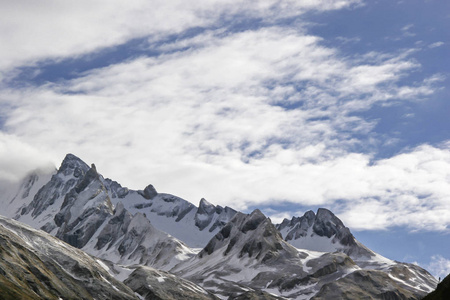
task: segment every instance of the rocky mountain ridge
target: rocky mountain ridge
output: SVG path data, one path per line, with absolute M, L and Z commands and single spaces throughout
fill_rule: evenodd
M 312 211 L 275 225 L 258 210 L 246 215 L 228 207 L 216 206 L 202 198 L 198 207 L 183 199 L 173 195 L 160 193 L 151 185 L 142 190 L 131 190 L 110 179 L 103 178 L 94 165 L 89 166 L 76 156 L 68 154 L 57 171 L 51 174 L 30 174 L 15 192 L 0 199 L 4 209 L 5 215 L 45 231 L 67 243 L 101 259 L 110 266 L 110 274 L 121 280 L 125 280 L 133 289 L 151 297 L 164 294 L 162 290 L 150 292 L 144 283 L 154 280 L 155 272 L 170 271 L 175 277 L 166 276 L 171 286 L 181 285 L 186 290 L 190 284 L 197 284 L 207 291 L 206 297 L 210 297 L 212 293 L 222 299 L 254 296 L 263 293 L 264 297 L 284 297 L 290 299 L 313 299 L 317 297 L 335 297 L 339 293 L 349 299 L 357 299 L 360 295 L 379 297 L 380 283 L 385 282 L 382 290 L 395 299 L 418 299 L 434 289 L 437 282 L 428 272 L 416 266 L 394 262 L 375 253 L 356 240 L 347 227 L 329 210 L 319 209 L 316 214 Z M 131 277 L 131 270 L 128 266 L 143 266 Z M 367 294 L 347 292 L 347 286 L 353 291 L 360 290 Z M 183 280 L 192 282 L 182 285 Z

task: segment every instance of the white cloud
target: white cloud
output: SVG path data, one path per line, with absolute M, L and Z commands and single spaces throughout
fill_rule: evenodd
M 431 257 L 431 259 L 430 263 L 426 266 L 425 266 L 427 270 L 437 278 L 441 278 L 441 280 L 445 278 L 446 276 L 450 274 L 450 259 L 445 258 L 440 255 L 435 255 Z
M 361 38 L 359 37 L 348 37 L 338 36 L 340 37 L 336 37 L 336 41 L 337 40 L 343 43 L 344 44 L 353 43 L 357 43 L 361 41 Z
M 0 185 L 5 182 L 12 182 L 20 180 L 24 174 L 30 171 L 30 168 L 39 168 L 47 170 L 54 167 L 49 163 L 50 157 L 43 154 L 42 150 L 31 146 L 27 143 L 25 143 L 13 135 L 6 134 L 0 131 Z
M 433 43 L 428 46 L 430 48 L 436 48 L 444 45 L 445 43 L 441 41 Z
M 403 26 L 401 30 L 404 31 L 409 31 L 410 29 L 414 27 L 414 25 L 412 24 L 408 24 L 404 26 Z
M 368 188 L 365 194 L 360 193 L 361 197 L 347 202 L 343 208 L 341 216 L 350 227 L 357 229 L 379 229 L 391 226 L 404 226 L 414 229 L 437 230 L 448 230 L 450 223 L 450 205 L 449 182 L 450 174 L 447 170 L 450 166 L 450 150 L 448 145 L 441 148 L 437 148 L 429 146 L 422 146 L 407 153 L 401 154 L 388 159 L 382 160 L 373 165 L 367 167 L 360 173 L 361 177 L 359 183 Z
M 73 80 L 17 90 L 4 88 L 0 91 L 0 102 L 5 120 L 4 129 L 10 134 L 2 136 L 5 145 L 12 145 L 17 156 L 9 155 L 11 163 L 21 160 L 20 155 L 28 146 L 30 154 L 22 163 L 31 165 L 36 153 L 47 153 L 37 161 L 51 159 L 56 165 L 68 151 L 78 155 L 88 163 L 94 162 L 101 173 L 132 188 L 142 188 L 150 182 L 160 191 L 173 193 L 194 202 L 203 197 L 215 203 L 240 209 L 259 204 L 269 204 L 276 200 L 302 204 L 334 207 L 349 227 L 375 229 L 404 224 L 414 229 L 446 229 L 450 222 L 449 210 L 450 146 L 434 147 L 425 145 L 388 159 L 373 162 L 370 154 L 353 153 L 354 147 L 370 147 L 374 123 L 354 114 L 369 109 L 378 103 L 387 105 L 401 101 L 413 101 L 433 92 L 440 79 L 434 76 L 412 85 L 401 85 L 400 80 L 421 66 L 410 58 L 410 50 L 395 54 L 373 52 L 345 59 L 336 49 L 323 46 L 321 38 L 307 34 L 301 29 L 292 29 L 266 24 L 264 28 L 235 32 L 224 29 L 207 31 L 189 38 L 149 44 L 164 53 L 154 57 L 140 57 L 100 69 L 92 70 Z M 73 39 L 64 39 L 49 53 L 44 42 L 30 40 L 38 45 L 35 53 L 24 52 L 15 62 L 14 53 L 3 53 L 15 63 L 19 61 L 79 54 L 139 36 L 161 35 L 207 24 L 223 13 L 275 17 L 281 9 L 295 15 L 306 9 L 319 9 L 318 3 L 325 5 L 323 9 L 337 9 L 356 1 L 262 1 L 251 5 L 241 2 L 218 1 L 190 6 L 181 2 L 154 2 L 152 8 L 145 4 L 135 20 L 129 20 L 136 12 L 125 7 L 122 14 L 116 19 L 114 13 L 122 4 L 113 2 L 96 22 L 88 18 L 85 25 L 93 31 L 86 37 L 73 33 Z M 74 26 L 70 27 L 71 17 L 55 33 L 45 22 L 37 30 L 48 30 L 50 35 L 64 36 L 59 30 L 77 30 L 83 4 L 72 4 Z M 155 8 L 175 11 L 173 20 L 150 19 L 146 25 L 142 24 Z M 64 8 L 57 6 L 43 13 L 51 20 Z M 115 31 L 114 35 L 92 44 L 110 30 Z M 186 12 L 186 19 L 179 20 L 177 13 Z M 356 133 L 368 138 L 355 138 Z M 276 218 L 285 216 L 282 211 Z

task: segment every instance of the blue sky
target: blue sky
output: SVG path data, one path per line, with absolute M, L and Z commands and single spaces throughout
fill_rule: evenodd
M 259 207 L 275 221 L 321 207 L 329 208 L 341 218 L 359 240 L 388 258 L 418 263 L 440 276 L 450 272 L 450 121 L 449 80 L 450 62 L 450 3 L 445 0 L 373 1 L 354 0 L 246 1 L 235 0 L 193 1 L 78 1 L 74 2 L 17 0 L 2 3 L 0 30 L 0 181 L 17 180 L 32 168 L 58 165 L 66 153 L 74 153 L 89 163 L 94 162 L 101 173 L 131 188 L 140 189 L 151 183 L 160 191 L 172 193 L 196 203 L 203 197 L 216 204 L 227 205 L 246 211 Z

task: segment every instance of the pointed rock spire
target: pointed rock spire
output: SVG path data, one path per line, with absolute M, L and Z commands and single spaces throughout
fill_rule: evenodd
M 150 184 L 143 190 L 145 191 L 138 191 L 145 199 L 150 200 L 154 198 L 158 193 L 152 184 Z
M 58 169 L 58 173 L 63 174 L 66 176 L 72 175 L 72 173 L 75 178 L 77 178 L 83 175 L 89 170 L 89 166 L 83 161 L 81 159 L 74 155 L 69 153 L 65 157 L 61 164 L 60 168 Z
M 203 197 L 200 201 L 198 210 L 198 214 L 206 214 L 208 215 L 212 214 L 216 211 L 216 207 L 205 199 Z

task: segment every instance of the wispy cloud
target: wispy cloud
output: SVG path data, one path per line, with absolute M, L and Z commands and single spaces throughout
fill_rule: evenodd
M 435 255 L 431 257 L 431 259 L 430 263 L 426 266 L 427 270 L 437 278 L 443 279 L 448 275 L 450 274 L 450 259 L 445 258 L 440 255 Z
M 412 32 L 412 30 L 410 30 L 414 28 L 414 24 L 408 24 L 403 27 L 402 27 L 401 31 L 403 32 L 403 36 L 406 37 L 412 37 L 416 36 L 416 33 Z
M 443 46 L 445 43 L 441 41 L 433 43 L 428 46 L 430 48 L 435 48 Z
M 357 37 L 344 37 L 340 36 L 335 39 L 345 44 L 350 43 L 357 43 L 361 41 L 361 38 Z

